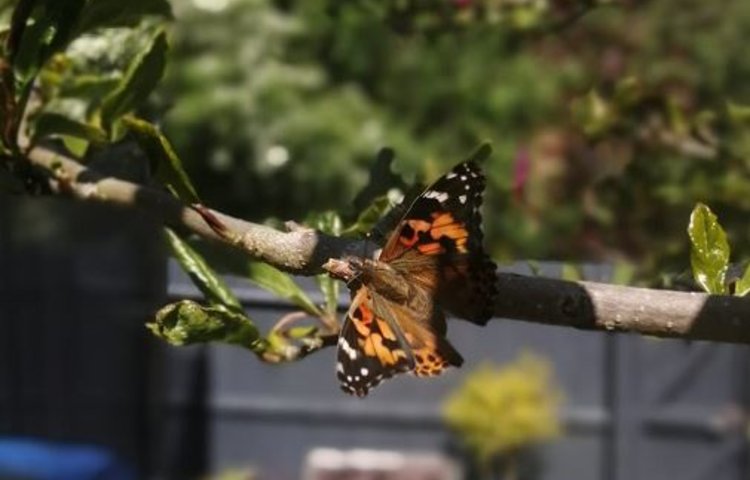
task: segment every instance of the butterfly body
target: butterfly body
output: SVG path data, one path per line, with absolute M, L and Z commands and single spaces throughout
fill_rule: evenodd
M 482 325 L 491 317 L 496 291 L 495 266 L 482 249 L 481 217 L 479 211 L 485 181 L 477 162 L 489 155 L 489 147 L 485 147 L 439 179 L 416 199 L 394 230 L 377 258 L 354 258 L 347 261 L 352 274 L 352 303 L 339 336 L 337 375 L 345 392 L 362 396 L 384 379 L 403 372 L 411 372 L 418 376 L 432 376 L 440 374 L 447 366 L 461 366 L 463 359 L 446 338 L 445 311 Z

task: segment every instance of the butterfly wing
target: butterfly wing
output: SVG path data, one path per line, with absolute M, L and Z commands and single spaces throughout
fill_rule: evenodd
M 467 160 L 455 167 L 425 190 L 412 204 L 391 235 L 378 259 L 388 263 L 411 280 L 418 283 L 433 294 L 442 306 L 457 316 L 482 324 L 491 318 L 496 294 L 496 266 L 484 251 L 480 209 L 485 182 L 479 163 L 489 155 L 490 147 L 485 145 Z
M 398 373 L 409 371 L 414 368 L 414 362 L 403 342 L 388 322 L 375 314 L 372 293 L 365 287 L 360 287 L 353 296 L 352 303 L 339 336 L 337 356 L 337 376 L 344 391 L 362 397 L 366 395 L 370 389 L 379 384 L 384 378 L 389 378 Z
M 351 307 L 340 334 L 337 357 L 337 376 L 344 391 L 362 397 L 383 380 L 400 373 L 411 371 L 419 376 L 436 376 L 450 365 L 460 366 L 463 361 L 461 357 L 443 336 L 445 332 L 445 322 L 440 312 L 415 312 L 389 301 L 363 286 L 354 294 Z

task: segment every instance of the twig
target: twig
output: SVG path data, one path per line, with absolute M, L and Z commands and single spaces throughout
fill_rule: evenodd
M 627 287 L 587 282 L 574 282 L 501 273 L 499 280 L 499 298 L 494 311 L 497 317 L 590 330 L 628 332 L 665 337 L 750 344 L 750 299 L 744 298 Z M 294 274 L 307 275 L 321 273 L 329 259 L 340 259 L 364 251 L 363 241 L 328 236 L 314 230 L 299 228 L 284 232 L 242 220 L 202 207 L 203 213 L 181 203 L 166 192 L 98 174 L 67 157 L 37 146 L 27 155 L 32 164 L 48 172 L 51 190 L 82 201 L 104 203 L 141 210 L 167 224 L 181 227 L 206 239 L 221 242 L 240 249 L 252 257 Z M 205 220 L 207 211 L 212 222 L 218 221 L 230 234 L 221 234 Z

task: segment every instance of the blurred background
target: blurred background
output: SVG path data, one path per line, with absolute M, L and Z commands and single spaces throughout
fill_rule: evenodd
M 736 263 L 747 260 L 750 198 L 750 61 L 744 39 L 750 28 L 750 3 L 744 0 L 701 1 L 369 0 L 174 0 L 167 75 L 142 112 L 162 127 L 208 206 L 253 221 L 304 219 L 311 213 L 332 210 L 354 218 L 353 198 L 366 184 L 379 149 L 390 146 L 397 152 L 391 169 L 408 181 L 430 181 L 488 140 L 496 150 L 486 165 L 488 180 L 484 217 L 488 249 L 504 270 L 673 288 L 689 288 L 688 216 L 697 201 L 711 205 L 726 229 Z M 467 360 L 463 368 L 433 380 L 393 379 L 362 401 L 338 391 L 331 348 L 291 365 L 268 366 L 241 349 L 224 346 L 172 348 L 153 340 L 142 325 L 165 302 L 200 296 L 168 254 L 159 227 L 138 215 L 47 199 L 1 196 L 0 219 L 0 466 L 16 463 L 7 478 L 310 478 L 456 478 L 653 480 L 676 477 L 688 480 L 749 478 L 750 353 L 746 347 L 653 339 L 497 321 L 482 329 L 458 321 L 450 324 L 450 339 Z M 137 46 L 138 30 L 110 29 L 105 36 L 80 39 L 59 60 L 60 69 L 111 70 Z M 234 276 L 229 281 L 253 318 L 266 327 L 293 309 L 286 303 Z M 147 169 L 134 146 L 124 142 L 107 153 L 106 170 L 145 182 Z M 300 281 L 317 301 L 315 283 Z M 74 100 L 59 103 L 75 111 Z

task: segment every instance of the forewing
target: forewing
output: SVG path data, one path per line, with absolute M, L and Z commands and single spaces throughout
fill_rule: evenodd
M 496 289 L 496 266 L 484 251 L 480 209 L 486 180 L 478 163 L 489 154 L 489 147 L 481 149 L 468 160 L 458 165 L 425 190 L 413 203 L 395 229 L 381 253 L 379 260 L 389 263 L 408 278 L 429 289 L 442 305 L 458 316 L 483 324 L 492 316 Z

